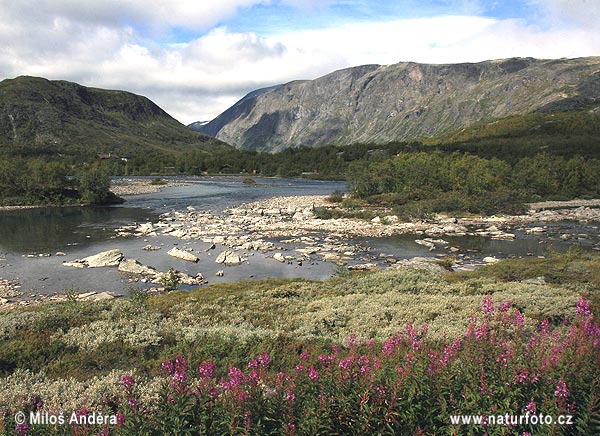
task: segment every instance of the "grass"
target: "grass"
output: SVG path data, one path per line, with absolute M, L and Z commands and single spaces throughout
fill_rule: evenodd
M 148 391 L 140 392 L 140 399 L 150 403 L 158 388 L 152 385 L 159 378 L 161 362 L 180 353 L 188 356 L 191 368 L 209 360 L 216 362 L 215 375 L 226 378 L 230 367 L 246 368 L 249 360 L 266 351 L 272 358 L 271 371 L 292 371 L 301 356 L 327 354 L 335 343 L 343 346 L 351 335 L 361 342 L 371 341 L 379 350 L 389 338 L 404 330 L 407 323 L 417 326 L 428 324 L 428 337 L 432 346 L 461 337 L 469 326 L 471 314 L 481 312 L 481 299 L 492 298 L 497 302 L 510 301 L 513 309 L 523 313 L 525 328 L 535 333 L 539 320 L 547 319 L 557 329 L 573 321 L 575 309 L 581 294 L 589 294 L 592 311 L 598 316 L 598 272 L 600 268 L 600 254 L 571 252 L 542 259 L 507 260 L 471 272 L 434 275 L 422 271 L 389 269 L 377 272 L 346 273 L 325 281 L 312 281 L 301 279 L 272 279 L 215 284 L 191 291 L 175 291 L 158 297 L 135 291 L 132 298 L 100 302 L 71 301 L 0 311 L 0 390 L 7 393 L 0 397 L 0 409 L 17 407 L 18 399 L 40 395 L 46 406 L 62 410 L 73 410 L 84 405 L 102 407 L 105 397 L 118 396 L 118 379 L 125 372 L 131 372 L 144 381 Z M 524 279 L 546 276 L 546 285 L 526 284 Z
M 114 369 L 147 368 L 175 350 L 188 349 L 200 355 L 216 356 L 223 352 L 234 361 L 245 360 L 249 350 L 263 347 L 281 356 L 302 342 L 302 347 L 319 347 L 342 340 L 352 332 L 361 331 L 361 339 L 383 340 L 397 331 L 407 322 L 428 323 L 432 337 L 451 336 L 464 329 L 469 314 L 477 309 L 483 296 L 489 293 L 502 300 L 511 300 L 531 320 L 547 318 L 560 322 L 571 312 L 580 294 L 589 293 L 594 311 L 598 311 L 598 293 L 600 257 L 596 254 L 571 253 L 540 259 L 508 260 L 467 273 L 450 273 L 440 276 L 418 271 L 387 270 L 373 273 L 346 274 L 326 281 L 309 281 L 302 279 L 272 279 L 215 284 L 192 291 L 178 291 L 163 295 L 98 303 L 77 301 L 4 311 L 0 315 L 0 372 L 6 376 L 18 369 L 37 371 L 45 370 L 50 377 L 73 376 L 79 378 L 106 374 Z M 545 276 L 548 285 L 525 284 L 518 281 Z

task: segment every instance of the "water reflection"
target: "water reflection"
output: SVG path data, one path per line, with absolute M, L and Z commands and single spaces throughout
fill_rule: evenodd
M 114 229 L 122 225 L 149 220 L 156 219 L 157 215 L 149 210 L 140 208 L 118 207 L 49 207 L 44 208 L 4 211 L 0 211 L 0 249 L 20 253 L 24 253 L 32 251 L 50 251 L 62 249 L 68 246 L 77 245 L 89 245 L 100 240 L 104 240 L 114 235 Z

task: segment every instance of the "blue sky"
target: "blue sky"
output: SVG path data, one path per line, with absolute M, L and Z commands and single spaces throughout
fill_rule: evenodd
M 0 0 L 0 80 L 24 74 L 76 81 L 84 85 L 126 90 L 148 96 L 176 118 L 185 123 L 213 118 L 248 92 L 257 88 L 298 79 L 312 79 L 337 69 L 369 63 L 386 64 L 407 61 L 431 63 L 478 62 L 483 60 L 520 56 L 551 58 L 600 55 L 600 0 L 400 0 L 396 1 L 344 0 Z

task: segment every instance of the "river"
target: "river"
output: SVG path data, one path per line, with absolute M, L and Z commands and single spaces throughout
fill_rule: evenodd
M 134 258 L 161 271 L 173 267 L 192 275 L 201 272 L 209 283 L 271 277 L 298 277 L 310 279 L 322 279 L 334 275 L 338 267 L 334 263 L 315 260 L 300 265 L 293 263 L 283 264 L 259 253 L 251 253 L 246 262 L 238 266 L 226 268 L 224 277 L 214 276 L 223 266 L 215 263 L 214 258 L 205 256 L 196 264 L 178 260 L 165 254 L 168 249 L 183 242 L 171 236 L 159 235 L 148 240 L 143 238 L 115 238 L 115 229 L 136 223 L 157 222 L 161 213 L 193 207 L 197 210 L 219 213 L 232 206 L 277 196 L 326 195 L 345 188 L 344 182 L 291 179 L 256 178 L 257 185 L 244 184 L 241 177 L 205 177 L 178 179 L 186 185 L 166 187 L 157 193 L 129 196 L 123 205 L 108 207 L 76 207 L 27 209 L 10 211 L 0 211 L 0 279 L 13 280 L 19 283 L 25 298 L 69 291 L 109 291 L 126 294 L 129 286 L 145 286 L 138 283 L 132 284 L 114 268 L 97 268 L 79 269 L 62 266 L 62 262 L 84 257 L 115 248 L 120 249 L 127 258 Z M 485 238 L 472 237 L 450 238 L 450 246 L 459 247 L 462 258 L 476 260 L 487 256 L 508 257 L 545 255 L 550 247 L 558 251 L 565 251 L 570 244 L 577 243 L 590 250 L 598 241 L 598 227 L 592 224 L 556 223 L 548 226 L 548 231 L 542 235 L 529 235 L 522 229 L 516 229 L 517 238 L 512 241 L 495 241 Z M 403 235 L 394 237 L 356 240 L 370 259 L 377 259 L 381 253 L 398 259 L 439 254 L 415 243 L 415 235 Z M 201 241 L 188 241 L 185 246 L 197 252 L 208 253 L 209 244 Z M 562 241 L 559 234 L 567 232 L 588 236 L 579 240 Z M 146 251 L 141 248 L 150 243 L 164 248 L 158 251 Z M 215 256 L 227 247 L 216 247 Z M 65 256 L 56 256 L 57 252 L 63 252 Z

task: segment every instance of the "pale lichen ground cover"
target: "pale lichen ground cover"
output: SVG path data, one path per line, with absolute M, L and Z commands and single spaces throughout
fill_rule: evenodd
M 203 342 L 218 337 L 238 343 L 250 340 L 275 342 L 284 336 L 298 341 L 326 340 L 342 344 L 352 332 L 361 340 L 373 339 L 381 342 L 402 330 L 408 321 L 415 325 L 428 324 L 430 338 L 453 337 L 464 333 L 470 316 L 480 310 L 483 295 L 492 294 L 495 301 L 509 301 L 524 313 L 529 326 L 544 318 L 558 322 L 572 313 L 583 288 L 503 282 L 482 278 L 453 281 L 421 271 L 386 270 L 379 272 L 341 277 L 322 282 L 293 281 L 260 285 L 235 285 L 235 290 L 228 292 L 224 286 L 151 298 L 141 303 L 132 299 L 98 303 L 86 302 L 86 313 L 93 313 L 76 326 L 65 326 L 46 331 L 49 344 L 94 354 L 118 345 L 142 354 L 146 349 L 168 343 L 184 346 L 191 344 L 202 347 Z M 20 399 L 36 395 L 43 397 L 46 405 L 61 410 L 73 410 L 78 407 L 100 405 L 105 398 L 118 395 L 119 376 L 134 369 L 121 367 L 117 369 L 108 368 L 87 379 L 68 377 L 48 377 L 43 373 L 19 369 L 0 379 L 0 408 L 16 407 Z M 32 309 L 16 309 L 0 313 L 0 334 L 3 340 L 9 339 L 22 329 L 57 325 L 55 321 L 67 311 L 79 311 L 78 307 L 69 307 L 67 303 L 47 305 Z M 144 387 L 144 396 L 150 397 L 158 392 L 162 377 L 147 377 Z

